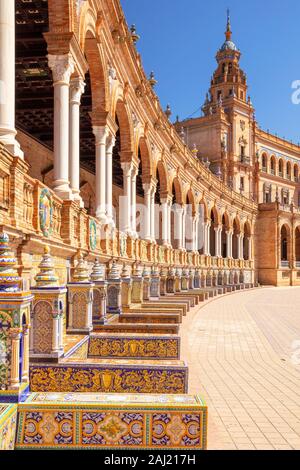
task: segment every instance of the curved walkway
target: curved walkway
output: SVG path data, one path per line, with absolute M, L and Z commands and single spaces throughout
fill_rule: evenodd
M 189 392 L 200 394 L 207 401 L 209 414 L 209 432 L 208 449 L 300 449 L 300 288 L 265 288 L 225 296 L 209 303 L 200 309 L 195 309 L 186 320 L 182 328 L 182 357 L 188 362 L 190 379 Z

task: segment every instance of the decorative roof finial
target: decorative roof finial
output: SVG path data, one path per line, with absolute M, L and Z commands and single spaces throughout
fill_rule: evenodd
M 19 292 L 21 289 L 21 278 L 19 277 L 16 269 L 17 261 L 13 254 L 10 251 L 9 240 L 9 236 L 3 231 L 0 235 L 0 292 Z
M 35 277 L 37 287 L 53 287 L 58 286 L 58 278 L 54 270 L 54 264 L 52 258 L 50 254 L 50 250 L 49 246 L 44 246 L 44 253 L 41 262 L 39 266 L 40 271 L 38 273 Z
M 231 40 L 232 34 L 231 28 L 230 15 L 230 11 L 231 10 L 227 9 L 227 27 L 225 35 L 226 35 L 226 40 L 229 41 Z
M 82 253 L 79 254 L 79 255 L 77 264 L 74 270 L 73 279 L 74 282 L 78 283 L 82 283 L 89 282 L 89 274 L 87 264 L 85 261 Z

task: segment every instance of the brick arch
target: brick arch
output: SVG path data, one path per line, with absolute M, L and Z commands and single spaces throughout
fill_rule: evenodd
M 195 196 L 193 191 L 190 187 L 188 191 L 187 191 L 184 199 L 186 204 L 191 204 L 192 206 L 192 213 L 195 214 L 196 210 L 196 205 Z
M 116 104 L 114 112 L 114 119 L 118 120 L 120 135 L 120 143 L 121 151 L 120 153 L 121 161 L 131 161 L 133 157 L 134 152 L 133 133 L 133 127 L 131 119 L 129 117 L 129 113 L 126 104 L 120 98 Z
M 210 217 L 209 216 L 208 204 L 204 196 L 203 195 L 199 202 L 199 206 L 202 206 L 204 210 L 203 212 L 204 220 L 206 220 Z
M 97 43 L 94 31 L 91 29 L 87 29 L 84 45 L 84 50 L 89 68 L 89 72 L 91 81 L 92 99 L 92 106 L 93 120 L 95 121 L 101 120 L 100 125 L 105 124 L 108 110 L 109 110 L 109 91 L 107 75 L 107 70 L 103 47 Z
M 251 224 L 248 220 L 244 223 L 243 229 L 243 233 L 244 231 L 245 236 L 250 236 L 252 235 L 252 231 Z
M 183 194 L 182 183 L 179 177 L 177 176 L 175 176 L 172 182 L 172 187 L 174 184 L 175 198 L 174 202 L 181 205 L 183 204 Z
M 160 191 L 160 198 L 169 194 L 169 185 L 168 172 L 165 163 L 161 160 L 160 159 L 157 163 L 156 169 L 156 173 L 158 176 Z
M 225 210 L 222 215 L 222 225 L 225 225 L 226 229 L 229 230 L 231 226 L 231 223 L 229 215 L 227 211 Z M 223 224 L 223 221 L 225 221 L 225 224 Z
M 238 233 L 242 232 L 241 231 L 241 223 L 240 219 L 238 215 L 237 214 L 234 218 L 232 224 L 234 228 L 234 224 L 236 226 L 237 232 Z
M 210 209 L 209 214 L 211 218 L 211 214 L 213 213 L 215 226 L 221 225 L 219 224 L 221 223 L 219 211 L 217 210 L 216 206 L 214 206 Z
M 147 182 L 152 178 L 153 174 L 153 160 L 151 157 L 151 151 L 148 144 L 147 139 L 143 136 L 141 136 L 138 142 L 138 147 L 137 145 L 138 152 L 136 153 L 140 153 L 142 169 L 142 179 L 145 184 Z

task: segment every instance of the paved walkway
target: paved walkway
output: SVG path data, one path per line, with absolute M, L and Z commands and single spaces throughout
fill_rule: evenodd
M 201 394 L 207 401 L 209 412 L 209 449 L 300 449 L 300 288 L 265 288 L 225 296 L 209 303 L 199 310 L 194 309 L 185 320 L 182 329 L 182 358 L 188 361 L 190 378 L 189 392 Z

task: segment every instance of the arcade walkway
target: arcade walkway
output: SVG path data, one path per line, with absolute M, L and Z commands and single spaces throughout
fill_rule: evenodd
M 190 393 L 200 393 L 207 402 L 209 411 L 209 432 L 208 449 L 300 449 L 300 288 L 265 288 L 225 296 L 207 304 L 203 307 L 190 313 L 182 328 L 182 356 L 189 364 L 190 385 L 189 389 Z M 298 340 L 298 345 L 293 343 Z

